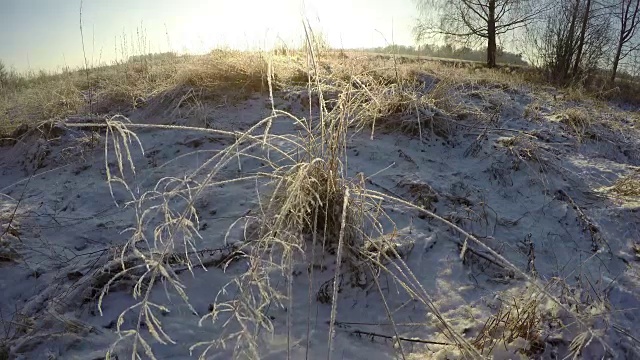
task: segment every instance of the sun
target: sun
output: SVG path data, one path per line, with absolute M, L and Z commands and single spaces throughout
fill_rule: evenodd
M 304 17 L 298 1 L 292 0 L 258 1 L 241 0 L 220 2 L 216 1 L 204 2 L 200 5 L 191 9 L 177 18 L 168 32 L 178 51 L 186 51 L 192 53 L 203 53 L 215 48 L 252 49 L 269 49 L 279 42 L 291 44 L 301 39 L 303 35 L 302 21 Z

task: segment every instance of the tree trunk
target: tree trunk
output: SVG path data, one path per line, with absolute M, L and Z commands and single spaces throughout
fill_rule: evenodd
M 614 58 L 611 76 L 610 80 L 611 84 L 612 86 L 613 84 L 614 86 L 616 77 L 622 50 L 623 44 L 622 35 L 621 33 L 621 38 L 617 46 L 616 53 Z
M 489 11 L 487 24 L 488 36 L 487 59 L 487 66 L 490 68 L 494 68 L 496 65 L 496 54 L 497 50 L 496 35 L 496 23 L 495 18 L 496 0 L 489 0 Z
M 571 62 L 573 58 L 574 54 L 575 28 L 577 20 L 580 2 L 580 0 L 575 0 L 575 5 L 572 9 L 571 17 L 571 21 L 568 34 L 565 37 L 562 48 L 562 52 L 561 63 L 558 65 L 561 69 L 561 73 L 560 75 L 562 82 L 567 81 L 569 72 L 571 69 Z
M 572 72 L 572 76 L 578 76 L 579 67 L 582 56 L 583 49 L 585 40 L 588 23 L 589 17 L 590 12 L 591 0 L 587 0 L 586 5 L 585 11 L 583 19 L 578 48 L 576 54 L 575 60 Z

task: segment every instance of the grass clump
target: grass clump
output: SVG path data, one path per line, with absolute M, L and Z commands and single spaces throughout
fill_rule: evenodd
M 593 122 L 590 116 L 585 109 L 577 107 L 566 109 L 562 118 L 562 122 L 568 126 L 580 144 L 587 138 L 590 138 L 592 135 L 590 130 Z
M 179 69 L 176 80 L 176 86 L 186 86 L 209 91 L 212 95 L 221 94 L 230 91 L 234 93 L 239 92 L 248 93 L 265 91 L 266 87 L 267 63 L 265 58 L 260 53 L 250 53 L 231 51 L 214 51 L 207 55 L 193 59 Z
M 522 296 L 520 297 L 514 297 L 508 301 L 501 301 L 498 306 L 496 313 L 487 319 L 484 325 L 474 341 L 474 345 L 484 354 L 491 355 L 496 348 L 501 346 L 505 348 L 513 345 L 520 346 L 523 344 L 515 344 L 516 341 L 521 339 L 526 341 L 525 347 L 518 350 L 529 357 L 538 355 L 544 351 L 545 342 L 541 340 L 540 336 L 543 330 L 543 315 L 540 309 L 540 299 L 535 296 Z
M 524 118 L 534 122 L 540 123 L 543 121 L 544 117 L 542 113 L 542 106 L 540 102 L 536 101 L 526 105 L 526 106 L 523 114 Z
M 12 244 L 3 236 L 0 240 L 0 266 L 6 263 L 10 263 L 17 262 L 20 258 L 20 254 L 12 248 Z
M 221 103 L 244 100 L 256 92 L 267 92 L 268 61 L 273 61 L 272 75 L 276 88 L 308 78 L 300 69 L 300 63 L 281 56 L 270 57 L 266 53 L 225 50 L 217 50 L 203 56 L 177 55 L 172 53 L 140 56 L 135 56 L 111 65 L 52 74 L 44 72 L 24 75 L 13 74 L 10 85 L 0 87 L 0 126 L 7 132 L 24 123 L 31 124 L 54 118 L 61 118 L 77 114 L 106 114 L 121 113 L 166 101 L 167 97 L 180 99 L 187 94 L 195 94 L 200 100 L 211 100 Z
M 45 120 L 62 118 L 78 113 L 85 104 L 82 94 L 71 79 L 63 76 L 49 77 L 31 80 L 32 85 L 11 90 L 0 91 L 0 132 L 9 133 L 23 123 L 32 124 Z
M 619 178 L 608 190 L 618 195 L 630 197 L 636 197 L 640 196 L 640 170 L 637 170 L 632 173 L 626 176 Z

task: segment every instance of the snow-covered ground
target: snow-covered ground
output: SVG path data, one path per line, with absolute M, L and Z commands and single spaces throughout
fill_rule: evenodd
M 422 138 L 397 132 L 351 132 L 347 148 L 347 176 L 365 175 L 367 188 L 412 202 L 458 225 L 542 284 L 605 341 L 610 350 L 607 354 L 597 338 L 587 343 L 578 358 L 639 359 L 640 351 L 640 199 L 616 196 L 607 190 L 617 179 L 640 169 L 640 122 L 635 114 L 593 104 L 565 101 L 553 91 L 485 86 L 478 91 L 450 95 L 469 108 L 488 113 L 499 104 L 499 115 L 482 124 L 463 117 L 448 122 L 449 137 L 433 136 L 425 126 Z M 123 206 L 129 196 L 122 186 L 114 183 L 112 196 L 105 177 L 105 129 L 76 127 L 74 123 L 103 122 L 103 118 L 80 117 L 24 134 L 17 143 L 0 146 L 0 316 L 0 342 L 12 359 L 102 359 L 116 339 L 117 316 L 136 302 L 131 295 L 134 283 L 131 279 L 115 282 L 101 302 L 102 316 L 97 309 L 101 289 L 118 271 L 120 251 L 136 225 L 135 208 Z M 535 347 L 521 339 L 494 348 L 494 358 L 561 358 L 570 353 L 570 343 L 584 332 L 574 318 L 545 297 L 514 271 L 472 241 L 462 250 L 466 239 L 447 225 L 406 206 L 389 203 L 384 208 L 396 225 L 398 242 L 407 244 L 403 259 L 450 326 L 473 343 L 489 319 L 502 308 L 536 298 Z M 386 304 L 376 289 L 345 286 L 339 293 L 333 359 L 443 358 L 457 358 L 456 347 L 408 340 L 413 339 L 449 343 L 433 315 L 384 274 L 378 279 Z M 163 281 L 151 290 L 150 299 L 169 308 L 160 317 L 164 330 L 176 344 L 159 344 L 141 329 L 158 359 L 198 358 L 206 346 L 190 349 L 196 343 L 214 341 L 236 325 L 199 319 L 209 312 L 221 288 L 247 269 L 241 258 L 224 268 L 216 266 L 174 269 L 183 284 L 193 310 Z M 274 324 L 273 333 L 261 332 L 260 353 L 266 359 L 294 359 L 327 357 L 331 304 L 315 296 L 322 284 L 333 278 L 335 263 L 331 256 L 311 284 L 303 262 L 293 278 L 293 309 L 273 305 L 262 310 Z M 127 181 L 134 195 L 150 191 L 163 177 L 186 178 L 213 156 L 234 142 L 234 137 L 198 131 L 131 127 L 144 147 L 144 155 L 135 144 L 130 147 L 136 174 L 127 173 Z M 227 244 L 245 240 L 238 225 L 227 235 L 229 227 L 238 219 L 256 212 L 259 206 L 255 180 L 208 187 L 195 201 L 201 237 L 194 244 L 203 256 L 220 257 Z M 268 96 L 255 96 L 235 105 L 205 106 L 196 114 L 175 112 L 149 114 L 144 108 L 125 115 L 134 123 L 193 126 L 230 131 L 245 130 L 272 113 Z M 234 179 L 264 168 L 258 159 L 244 158 L 223 169 L 219 179 Z M 579 136 L 566 119 L 567 109 L 579 107 L 593 120 Z M 275 106 L 305 117 L 301 101 L 284 93 L 276 93 Z M 208 358 L 230 359 L 236 342 L 230 340 L 226 347 L 209 350 Z M 281 119 L 271 132 L 286 134 L 301 130 Z M 130 356 L 131 341 L 123 341 L 114 348 L 119 360 Z M 133 315 L 123 318 L 122 330 L 136 327 Z M 285 281 L 274 274 L 273 286 L 286 289 Z M 111 152 L 106 160 L 113 173 L 118 170 Z M 394 327 L 402 338 L 402 350 L 393 339 Z M 385 308 L 390 308 L 395 325 L 391 324 Z M 415 115 L 405 114 L 403 120 L 414 121 Z

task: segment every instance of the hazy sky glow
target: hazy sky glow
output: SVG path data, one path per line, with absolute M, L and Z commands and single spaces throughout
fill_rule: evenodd
M 416 15 L 414 2 L 410 0 L 152 0 L 84 0 L 83 7 L 84 42 L 89 63 L 109 62 L 127 55 L 137 55 L 143 47 L 154 52 L 168 51 L 202 53 L 217 47 L 264 49 L 281 40 L 290 45 L 298 45 L 302 36 L 302 15 L 306 16 L 317 31 L 323 31 L 332 46 L 345 48 L 385 46 L 385 40 L 391 42 L 392 30 L 395 43 L 407 45 L 414 44 L 411 30 Z M 80 0 L 0 0 L 0 60 L 20 71 L 44 69 L 55 70 L 66 65 L 73 68 L 81 65 L 83 60 L 79 21 Z M 146 47 L 138 44 L 143 36 L 147 41 Z

